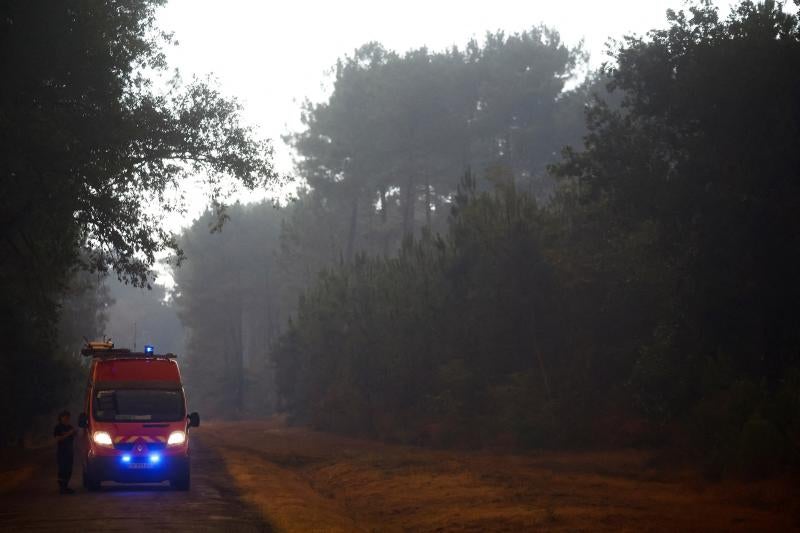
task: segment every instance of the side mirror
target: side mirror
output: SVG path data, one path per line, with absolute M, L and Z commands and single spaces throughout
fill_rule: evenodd
M 196 412 L 192 412 L 192 413 L 188 415 L 189 425 L 189 427 L 199 427 L 200 423 L 200 418 L 198 413 Z
M 86 413 L 80 413 L 78 419 L 77 425 L 81 428 L 86 428 L 88 424 L 87 423 L 87 418 Z

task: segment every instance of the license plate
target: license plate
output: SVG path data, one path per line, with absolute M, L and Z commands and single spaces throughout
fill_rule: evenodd
M 128 467 L 132 469 L 148 469 L 153 467 L 154 466 L 149 463 L 140 462 L 137 462 L 133 463 L 129 463 Z

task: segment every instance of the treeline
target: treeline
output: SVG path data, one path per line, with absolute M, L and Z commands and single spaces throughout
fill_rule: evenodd
M 742 2 L 726 20 L 709 4 L 669 14 L 667 28 L 624 41 L 602 76 L 616 103 L 603 96 L 588 101 L 584 147 L 568 148 L 549 171 L 560 183 L 549 203 L 529 189 L 523 170 L 501 158 L 485 172 L 495 189 L 483 192 L 469 173 L 456 196 L 441 195 L 441 208 L 453 211 L 446 230 L 439 236 L 427 231 L 404 244 L 395 255 L 360 254 L 328 267 L 304 294 L 289 327 L 273 351 L 279 390 L 294 418 L 322 428 L 401 441 L 460 445 L 509 441 L 524 446 L 591 445 L 602 443 L 673 442 L 701 455 L 714 474 L 729 470 L 763 473 L 800 457 L 800 282 L 796 271 L 800 255 L 797 207 L 800 189 L 800 28 L 797 17 L 775 2 Z M 391 145 L 375 157 L 388 162 Z M 300 148 L 306 166 L 317 162 Z M 478 97 L 476 111 L 483 111 L 486 100 Z M 365 115 L 353 112 L 354 124 Z
M 524 189 L 543 199 L 553 193 L 553 182 L 545 172 L 546 166 L 556 160 L 562 146 L 579 142 L 584 130 L 582 112 L 591 80 L 565 92 L 565 85 L 585 63 L 583 50 L 566 46 L 555 31 L 539 26 L 518 34 L 489 33 L 483 42 L 471 41 L 465 47 L 436 52 L 423 48 L 400 55 L 372 42 L 337 62 L 331 97 L 321 104 L 306 104 L 303 114 L 304 130 L 286 138 L 300 154 L 296 170 L 311 189 L 306 203 L 314 214 L 297 214 L 305 220 L 312 216 L 315 228 L 293 228 L 287 233 L 302 254 L 319 244 L 350 261 L 358 251 L 386 255 L 395 252 L 406 235 L 412 235 L 422 227 L 444 230 L 449 202 L 461 174 L 470 166 L 480 170 L 501 162 L 514 171 Z
M 554 267 L 545 255 L 553 230 L 530 194 L 518 191 L 509 172 L 505 183 L 498 183 L 494 192 L 476 193 L 476 181 L 467 173 L 452 206 L 454 214 L 445 236 L 435 236 L 426 230 L 418 240 L 407 239 L 396 255 L 371 257 L 361 253 L 352 261 L 323 271 L 318 282 L 301 297 L 298 311 L 274 352 L 280 393 L 290 402 L 285 406 L 296 418 L 321 428 L 401 441 L 445 445 L 471 445 L 507 434 L 530 446 L 562 443 L 564 430 L 576 427 L 566 423 L 565 416 L 587 420 L 589 403 L 597 398 L 585 398 L 586 406 L 567 405 L 565 392 L 585 388 L 585 375 L 574 371 L 575 360 L 558 356 L 574 349 L 562 310 L 569 307 L 567 290 L 559 285 Z M 581 407 L 578 412 L 567 413 L 566 408 Z
M 239 106 L 202 81 L 186 83 L 175 77 L 164 91 L 154 89 L 150 75 L 169 72 L 162 49 L 170 37 L 154 27 L 155 13 L 164 0 L 66 0 L 62 2 L 33 1 L 0 3 L 0 263 L 0 444 L 19 442 L 37 415 L 47 415 L 67 404 L 83 379 L 78 352 L 85 338 L 103 334 L 108 294 L 101 283 L 108 273 L 138 287 L 150 286 L 154 276 L 151 270 L 159 253 L 179 252 L 174 236 L 162 228 L 162 213 L 182 210 L 178 191 L 189 174 L 202 174 L 218 207 L 231 189 L 223 177 L 250 188 L 273 182 L 270 146 L 239 124 Z
M 279 262 L 281 222 L 286 212 L 277 210 L 270 202 L 245 206 L 235 205 L 227 210 L 230 219 L 221 231 L 210 232 L 209 228 L 217 218 L 209 211 L 180 236 L 179 242 L 188 259 L 174 272 L 176 286 L 173 292 L 173 304 L 185 329 L 185 345 L 186 357 L 181 363 L 188 395 L 193 406 L 208 417 L 249 417 L 266 415 L 275 411 L 274 366 L 267 356 L 267 348 L 276 341 L 297 294 L 289 295 L 287 281 L 291 277 Z
M 208 234 L 214 223 L 213 212 L 206 213 L 178 240 L 188 259 L 175 271 L 177 308 L 187 331 L 187 383 L 198 408 L 211 415 L 252 416 L 283 408 L 276 389 L 273 349 L 303 291 L 314 283 L 320 270 L 340 263 L 349 264 L 359 253 L 389 258 L 398 251 L 404 238 L 425 231 L 433 233 L 446 230 L 449 210 L 463 170 L 471 166 L 482 169 L 501 165 L 518 176 L 519 186 L 542 200 L 553 194 L 554 180 L 544 172 L 563 145 L 578 141 L 585 130 L 582 114 L 591 80 L 565 92 L 565 83 L 583 63 L 583 52 L 563 45 L 557 33 L 542 27 L 515 35 L 489 34 L 484 41 L 440 52 L 419 49 L 400 55 L 371 42 L 337 63 L 332 94 L 326 102 L 304 106 L 304 130 L 287 138 L 299 153 L 298 170 L 306 184 L 288 204 L 277 210 L 269 203 L 230 208 L 230 220 L 220 232 Z M 487 189 L 489 183 L 481 179 L 480 188 Z

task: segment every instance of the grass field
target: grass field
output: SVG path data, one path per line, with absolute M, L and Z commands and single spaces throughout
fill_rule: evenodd
M 255 506 L 276 529 L 286 531 L 729 531 L 781 531 L 800 529 L 800 486 L 796 480 L 781 479 L 753 482 L 736 481 L 708 482 L 691 469 L 662 466 L 651 451 L 623 450 L 596 452 L 536 452 L 515 455 L 486 452 L 442 451 L 388 445 L 284 426 L 280 419 L 258 422 L 209 423 L 198 431 L 198 437 L 218 450 L 244 499 Z

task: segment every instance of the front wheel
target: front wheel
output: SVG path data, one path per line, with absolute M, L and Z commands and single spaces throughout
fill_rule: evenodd
M 189 467 L 185 467 L 187 468 L 182 469 L 174 479 L 170 480 L 170 484 L 173 489 L 180 491 L 188 491 L 190 488 L 190 472 Z

